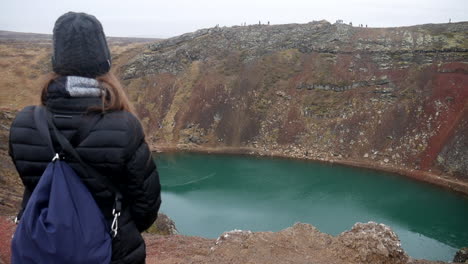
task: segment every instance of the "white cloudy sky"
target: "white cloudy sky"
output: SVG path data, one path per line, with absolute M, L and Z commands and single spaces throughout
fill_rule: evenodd
M 42 33 L 51 33 L 55 20 L 62 14 L 68 11 L 85 12 L 95 15 L 103 24 L 106 34 L 110 36 L 144 36 L 167 37 L 173 36 L 203 28 L 212 27 L 216 25 L 225 26 L 239 25 L 244 22 L 248 24 L 265 23 L 269 20 L 271 24 L 298 23 L 305 23 L 315 20 L 325 19 L 333 23 L 338 19 L 343 19 L 347 24 L 351 21 L 354 25 L 361 24 L 367 24 L 371 27 L 381 27 L 402 26 L 429 23 L 447 23 L 451 18 L 451 22 L 468 21 L 468 0 L 287 0 L 233 0 L 229 1 L 217 0 L 101 0 L 1 0 L 0 9 L 0 30 Z

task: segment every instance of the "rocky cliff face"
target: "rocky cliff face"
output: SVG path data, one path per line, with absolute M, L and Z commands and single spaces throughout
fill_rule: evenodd
M 320 160 L 333 160 L 427 172 L 468 179 L 467 149 L 468 119 L 467 101 L 468 95 L 468 23 L 458 23 L 395 28 L 364 28 L 318 21 L 309 23 L 272 26 L 261 25 L 238 27 L 205 29 L 152 44 L 120 69 L 131 98 L 135 101 L 150 140 L 156 147 L 167 146 L 194 149 L 212 148 L 223 149 L 246 149 L 258 153 L 310 158 Z

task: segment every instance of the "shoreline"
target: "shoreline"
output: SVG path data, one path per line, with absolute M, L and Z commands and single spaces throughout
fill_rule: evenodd
M 161 144 L 149 145 L 152 152 L 160 153 L 183 152 L 188 152 L 209 154 L 232 155 L 244 155 L 258 157 L 267 157 L 306 161 L 323 163 L 328 164 L 335 164 L 352 167 L 368 169 L 383 172 L 393 173 L 414 180 L 430 184 L 437 187 L 443 188 L 449 191 L 468 197 L 468 180 L 465 180 L 453 177 L 448 177 L 437 173 L 426 171 L 412 169 L 391 165 L 386 165 L 375 162 L 368 162 L 360 160 L 340 158 L 329 158 L 319 159 L 312 157 L 298 157 L 275 151 L 267 152 L 259 149 L 248 147 L 205 147 L 182 144 L 175 145 Z

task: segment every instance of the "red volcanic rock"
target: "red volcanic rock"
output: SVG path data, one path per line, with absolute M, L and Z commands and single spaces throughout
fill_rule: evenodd
M 137 112 L 143 121 L 151 146 L 156 150 L 166 147 L 175 149 L 206 150 L 234 150 L 251 153 L 345 163 L 394 171 L 468 193 L 468 108 L 468 45 L 464 39 L 468 39 L 468 22 L 393 28 L 363 28 L 321 21 L 305 24 L 215 28 L 201 30 L 155 43 L 120 69 L 128 91 L 133 92 L 138 103 Z M 452 184 L 461 180 L 463 184 Z
M 11 243 L 12 236 L 16 226 L 11 217 L 4 217 L 0 216 L 0 262 L 1 264 L 6 263 L 10 263 L 11 253 L 10 243 Z

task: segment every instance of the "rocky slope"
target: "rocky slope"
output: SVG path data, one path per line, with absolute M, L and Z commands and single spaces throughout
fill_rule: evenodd
M 147 244 L 147 263 L 159 263 L 163 264 L 190 263 L 210 264 L 227 263 L 280 263 L 297 264 L 304 263 L 327 264 L 356 264 L 361 263 L 378 264 L 421 264 L 444 263 L 421 260 L 410 259 L 401 248 L 399 240 L 393 231 L 385 225 L 370 222 L 365 224 L 358 223 L 350 230 L 335 237 L 322 233 L 311 225 L 298 223 L 291 227 L 278 232 L 254 232 L 236 230 L 224 233 L 216 240 L 176 235 L 160 236 L 162 235 L 143 234 Z M 9 263 L 10 255 L 9 245 L 14 228 L 14 224 L 8 218 L 0 217 L 0 264 Z
M 22 196 L 22 185 L 15 168 L 8 154 L 8 138 L 10 125 L 17 111 L 11 111 L 0 108 L 0 187 L 0 215 L 12 215 L 17 212 Z
M 468 74 L 468 22 L 395 28 L 365 28 L 319 21 L 310 23 L 272 26 L 262 25 L 205 29 L 152 44 L 119 70 L 132 98 L 136 103 L 150 140 L 155 148 L 183 148 L 205 150 L 237 151 L 339 162 L 361 166 L 384 168 L 467 191 L 467 185 L 454 183 L 468 180 Z

